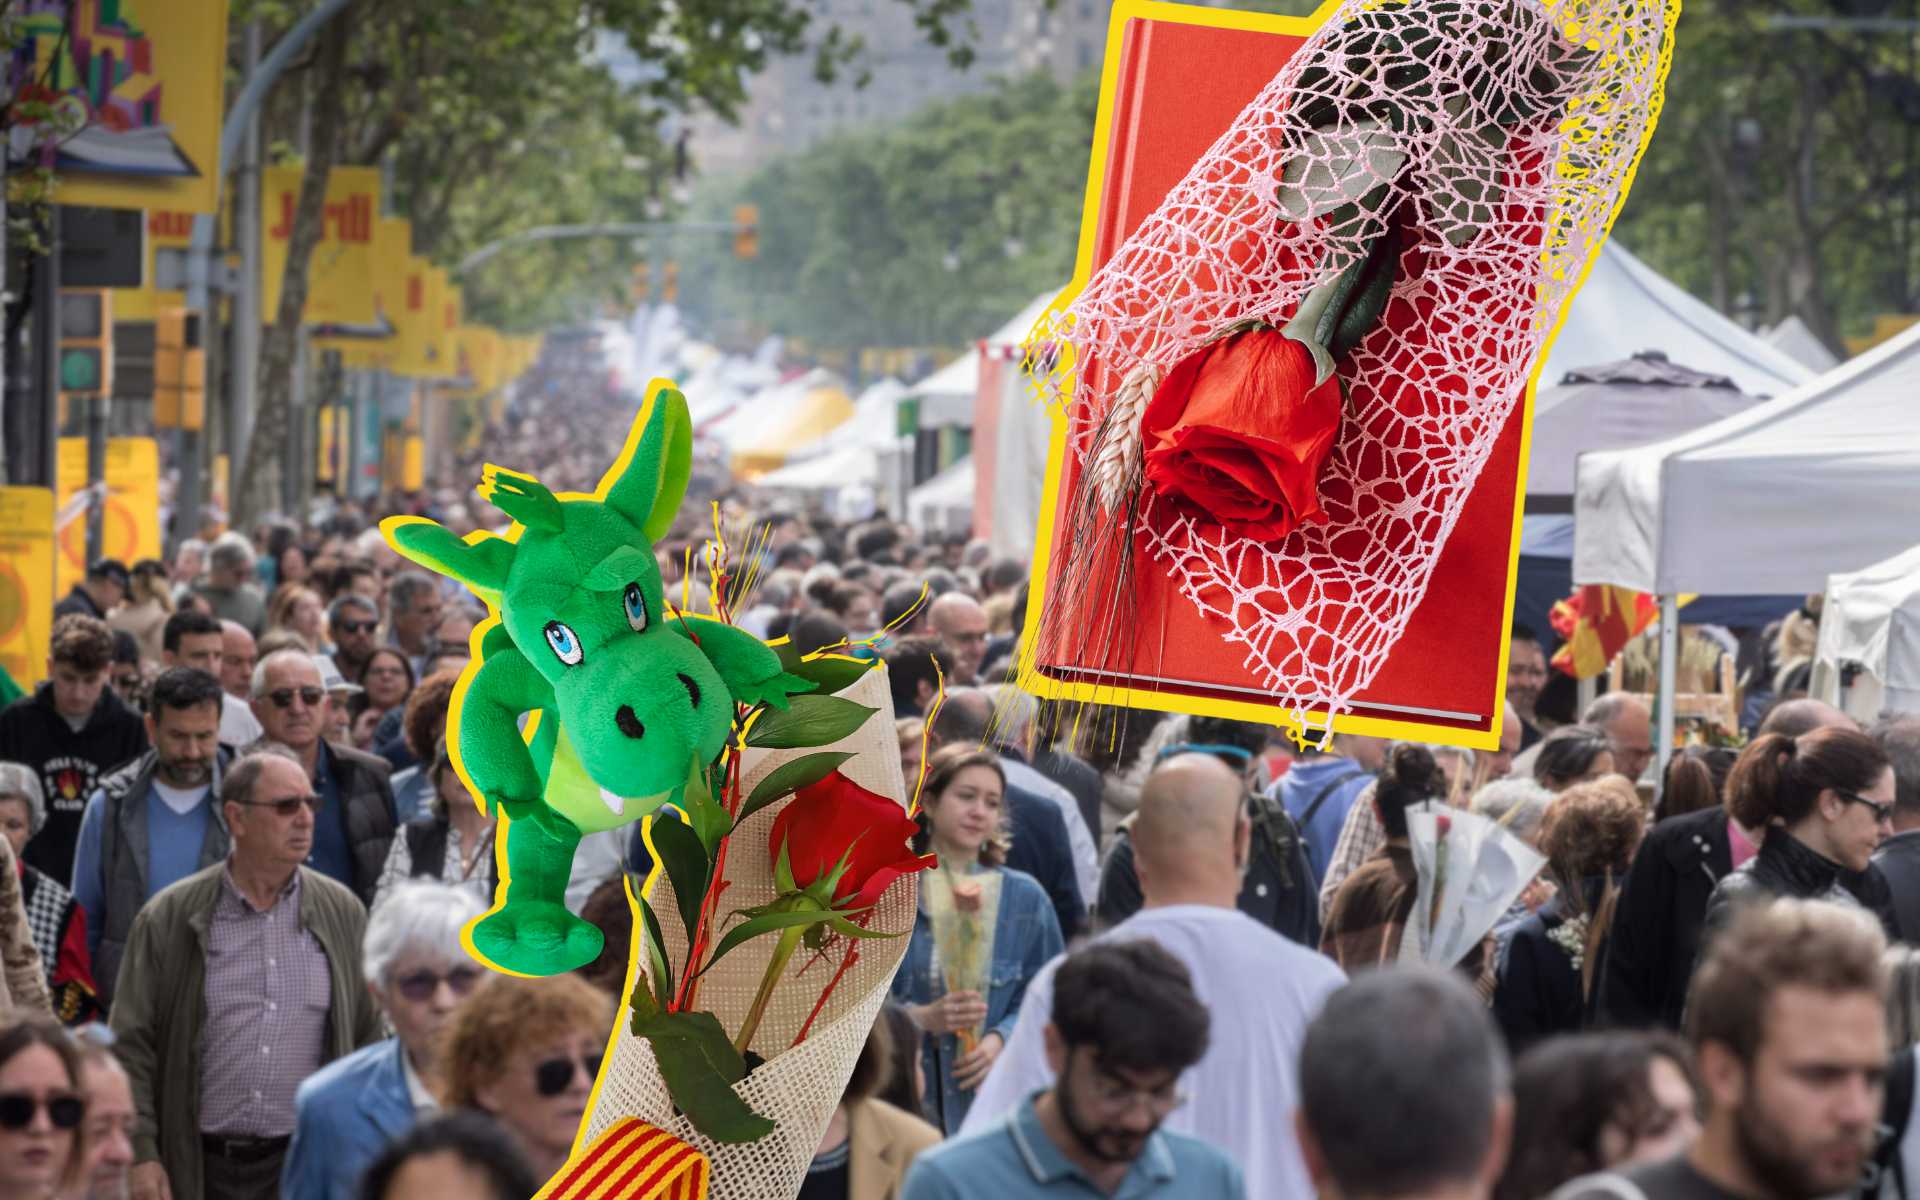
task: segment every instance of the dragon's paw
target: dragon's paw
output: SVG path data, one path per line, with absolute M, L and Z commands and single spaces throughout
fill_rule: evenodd
M 736 690 L 736 697 L 741 703 L 749 705 L 765 703 L 771 707 L 784 711 L 788 709 L 790 696 L 814 691 L 818 684 L 787 672 L 783 671 L 778 674 L 763 680 L 739 684 Z
M 549 976 L 573 971 L 592 963 L 602 951 L 604 939 L 601 929 L 573 915 L 562 903 L 547 901 L 510 902 L 475 925 L 472 934 L 473 947 L 493 965 L 520 975 Z

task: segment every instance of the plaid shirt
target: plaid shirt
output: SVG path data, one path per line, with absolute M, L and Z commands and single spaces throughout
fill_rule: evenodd
M 1335 846 L 1322 886 L 1319 899 L 1322 924 L 1326 923 L 1331 912 L 1334 898 L 1343 883 L 1357 868 L 1375 856 L 1386 845 L 1386 832 L 1374 804 L 1376 783 L 1370 781 L 1351 805 Z
M 200 1097 L 201 1132 L 260 1137 L 290 1136 L 295 1124 L 294 1096 L 299 1083 L 322 1065 L 331 995 L 328 961 L 317 939 L 299 925 L 300 872 L 294 872 L 270 909 L 258 910 L 236 887 L 228 862 L 208 928 L 205 986 L 206 1021 L 202 1034 Z

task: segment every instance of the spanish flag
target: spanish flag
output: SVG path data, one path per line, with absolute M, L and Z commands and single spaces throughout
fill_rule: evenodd
M 1551 626 L 1565 640 L 1552 659 L 1552 667 L 1579 680 L 1599 675 L 1628 642 L 1658 618 L 1659 604 L 1654 595 L 1611 585 L 1587 585 L 1578 588 L 1570 597 L 1555 604 L 1550 615 Z
M 584 1156 L 567 1166 L 537 1194 L 535 1200 L 708 1200 L 711 1166 L 705 1155 L 679 1138 L 635 1118 L 623 1118 L 603 1132 Z

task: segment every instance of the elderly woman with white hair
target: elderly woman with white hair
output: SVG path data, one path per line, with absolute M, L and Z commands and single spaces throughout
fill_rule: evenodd
M 1554 794 L 1532 778 L 1511 776 L 1485 785 L 1474 796 L 1468 807 L 1473 813 L 1501 823 L 1516 837 L 1537 849 L 1546 816 L 1555 798 Z M 1534 879 L 1510 908 L 1495 924 L 1493 932 L 1496 942 L 1496 967 L 1503 964 L 1513 935 L 1520 925 L 1552 899 L 1557 890 L 1543 873 Z
M 26 843 L 45 825 L 46 813 L 43 792 L 36 771 L 22 763 L 0 762 L 0 857 L 0 892 L 12 892 L 12 901 L 0 894 L 0 948 L 4 948 L 8 977 L 5 991 L 0 993 L 0 1010 L 10 995 L 13 1005 L 29 1005 L 54 1014 L 71 1025 L 93 1020 L 99 1011 L 92 979 L 84 912 L 66 887 L 25 862 L 21 855 Z M 13 979 L 17 964 L 27 962 L 26 948 L 12 945 L 16 916 L 33 953 L 35 983 Z
M 369 991 L 396 1035 L 328 1064 L 301 1083 L 296 1094 L 296 1126 L 283 1168 L 280 1193 L 289 1200 L 353 1200 L 362 1171 L 419 1120 L 438 1111 L 444 1064 L 438 1058 L 440 1033 L 463 1000 L 481 985 L 487 972 L 466 953 L 460 937 L 464 926 L 486 908 L 470 890 L 433 882 L 407 881 L 384 893 L 370 915 L 363 942 L 364 974 Z

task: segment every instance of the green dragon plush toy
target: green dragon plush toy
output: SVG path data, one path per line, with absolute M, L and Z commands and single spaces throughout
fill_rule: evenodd
M 691 453 L 691 429 L 685 398 L 663 381 L 655 381 L 619 458 L 592 496 L 557 497 L 531 477 L 487 465 L 479 493 L 516 521 L 506 538 L 478 532 L 464 539 L 424 518 L 391 517 L 380 525 L 387 541 L 402 556 L 471 587 L 497 617 L 483 624 L 480 653 L 456 689 L 449 717 L 459 765 L 490 811 L 506 816 L 499 898 L 468 932 L 469 949 L 498 969 L 524 975 L 552 975 L 577 969 L 598 957 L 604 936 L 564 906 L 573 856 L 581 835 L 624 826 L 679 800 L 691 773 L 716 759 L 726 746 L 738 704 L 786 707 L 788 696 L 815 686 L 784 671 L 775 652 L 756 637 L 718 620 L 668 611 L 652 542 L 667 533 L 686 490 Z M 527 736 L 518 727 L 522 714 L 535 714 Z

